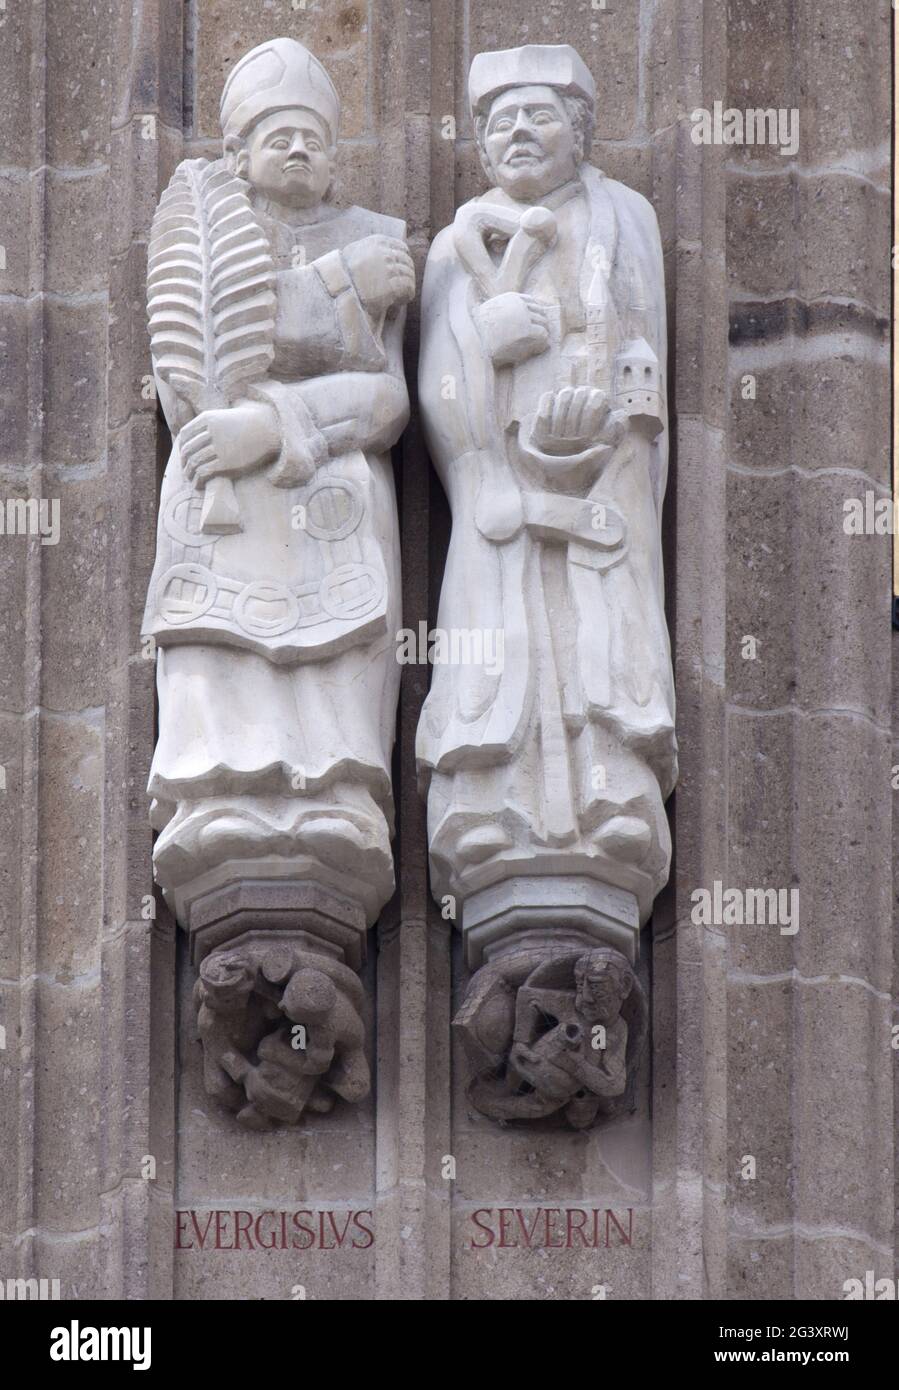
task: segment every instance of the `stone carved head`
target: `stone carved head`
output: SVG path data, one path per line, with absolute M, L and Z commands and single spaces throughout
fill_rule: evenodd
M 566 45 L 531 45 L 507 52 L 480 54 L 473 62 L 469 79 L 470 102 L 481 162 L 490 181 L 518 201 L 535 202 L 575 177 L 579 168 L 589 154 L 593 125 L 595 88 L 592 77 L 575 50 Z
M 609 948 L 597 948 L 579 957 L 574 966 L 574 976 L 576 989 L 575 1006 L 578 1013 L 589 1023 L 608 1023 L 618 1016 L 623 1003 L 630 993 L 634 982 L 633 972 L 625 959 L 619 952 Z
M 221 119 L 225 157 L 231 171 L 248 181 L 259 194 L 284 207 L 300 209 L 313 208 L 327 199 L 333 183 L 340 101 L 325 69 L 309 51 L 292 39 L 280 38 L 258 46 L 237 63 L 227 79 L 221 98 Z

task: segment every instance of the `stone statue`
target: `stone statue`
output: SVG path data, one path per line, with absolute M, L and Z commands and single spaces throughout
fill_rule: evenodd
M 613 948 L 547 950 L 525 948 L 501 956 L 480 968 L 454 1024 L 460 1029 L 475 1075 L 469 1089 L 470 1100 L 481 1113 L 500 1120 L 535 1119 L 561 1113 L 573 1128 L 589 1127 L 598 1115 L 611 1116 L 626 1107 L 646 1033 L 646 1007 L 642 991 L 626 958 Z
M 254 950 L 260 929 L 303 933 L 307 948 L 359 967 L 367 929 L 393 890 L 391 758 L 399 677 L 394 645 L 400 602 L 397 514 L 389 452 L 409 417 L 401 354 L 405 305 L 414 295 L 414 272 L 400 221 L 356 207 L 338 209 L 331 200 L 340 100 L 323 66 L 299 43 L 282 37 L 259 46 L 234 65 L 221 96 L 224 159 L 182 162 L 159 204 L 149 246 L 148 287 L 153 373 L 174 442 L 161 494 L 156 561 L 142 630 L 158 647 L 159 738 L 150 774 L 155 874 L 180 923 L 190 931 L 195 962 L 242 934 L 246 951 Z M 348 1029 L 336 1014 L 359 1003 L 353 991 L 332 981 L 335 1037 Z M 272 1042 L 261 1065 L 282 1068 Z M 350 1097 L 359 1098 L 361 1071 L 356 1065 Z
M 666 345 L 663 262 L 656 216 L 647 200 L 588 163 L 595 94 L 593 77 L 572 47 L 534 45 L 474 58 L 468 88 L 476 138 L 491 189 L 462 207 L 431 247 L 424 280 L 419 390 L 429 448 L 451 503 L 453 524 L 437 629 L 501 635 L 481 647 L 503 650 L 502 664 L 438 664 L 418 729 L 418 759 L 427 790 L 432 886 L 438 901 L 449 901 L 463 932 L 469 966 L 521 944 L 521 932 L 533 943 L 606 943 L 635 961 L 640 928 L 669 872 L 670 836 L 663 804 L 676 780 L 673 677 L 664 611 L 660 523 L 667 468 Z

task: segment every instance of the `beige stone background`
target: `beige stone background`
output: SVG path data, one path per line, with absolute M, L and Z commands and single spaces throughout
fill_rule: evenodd
M 299 1283 L 309 1299 L 588 1299 L 604 1283 L 610 1298 L 840 1298 L 846 1278 L 895 1275 L 897 1053 L 890 1045 L 899 967 L 891 852 L 895 747 L 888 538 L 843 535 L 844 499 L 889 494 L 890 8 L 886 0 L 606 0 L 256 0 L 7 0 L 0 10 L 1 473 L 4 495 L 61 499 L 60 544 L 0 537 L 4 630 L 0 654 L 0 1022 L 7 1032 L 1 1056 L 0 1275 L 60 1278 L 64 1297 L 289 1299 Z M 412 741 L 428 668 L 405 668 L 396 762 L 398 891 L 371 941 L 368 981 L 377 1090 L 368 1104 L 270 1136 L 243 1134 L 203 1094 L 188 998 L 193 974 L 161 904 L 154 925 L 141 916 L 152 887 L 145 784 L 154 738 L 153 670 L 138 639 L 167 434 L 144 383 L 151 369 L 144 308 L 146 241 L 155 201 L 181 157 L 216 154 L 218 94 L 231 64 L 256 42 L 282 32 L 306 42 L 327 65 L 343 98 L 342 197 L 405 218 L 419 269 L 431 237 L 482 184 L 465 105 L 465 72 L 476 51 L 526 42 L 573 42 L 598 79 L 595 163 L 652 198 L 662 227 L 669 306 L 673 456 L 664 527 L 683 777 L 671 804 L 676 866 L 643 945 L 654 1032 L 636 1115 L 601 1136 L 503 1130 L 468 1112 L 448 1022 L 466 981 L 450 931 L 428 901 L 424 807 L 415 790 Z M 174 1208 L 374 1210 L 377 1236 L 369 1251 L 174 1251 Z M 634 1245 L 603 1250 L 471 1250 L 471 1211 L 500 1206 L 634 1209 Z M 405 621 L 435 612 L 448 517 L 414 420 L 397 454 L 404 550 Z M 714 883 L 800 888 L 800 932 L 693 926 L 690 893 Z M 726 105 L 799 109 L 800 152 L 790 161 L 771 149 L 693 145 L 690 111 Z M 418 329 L 411 315 L 406 356 L 414 383 Z M 740 1179 L 745 1154 L 757 1157 L 757 1179 Z M 743 636 L 758 638 L 757 660 L 742 659 Z M 757 377 L 757 399 L 741 398 L 745 373 Z M 443 1155 L 456 1157 L 456 1182 L 442 1178 Z

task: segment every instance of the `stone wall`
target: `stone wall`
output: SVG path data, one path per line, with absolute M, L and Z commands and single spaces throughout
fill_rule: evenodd
M 3 495 L 60 499 L 60 544 L 22 536 L 0 538 L 7 627 L 0 653 L 0 822 L 3 1139 L 0 1191 L 3 1274 L 61 1279 L 64 1297 L 295 1298 L 431 1298 L 626 1298 L 839 1298 L 846 1278 L 895 1274 L 896 943 L 891 846 L 893 740 L 889 541 L 843 533 L 845 498 L 889 495 L 890 9 L 835 0 L 606 0 L 430 0 L 87 0 L 79 6 L 8 2 L 2 20 L 2 418 Z M 405 667 L 395 765 L 398 888 L 369 951 L 370 1055 L 377 1060 L 374 1097 L 299 1130 L 245 1134 L 204 1095 L 189 996 L 194 974 L 161 901 L 154 920 L 145 785 L 154 739 L 153 667 L 138 637 L 167 435 L 152 394 L 144 306 L 147 237 L 156 200 L 180 158 L 216 153 L 218 96 L 231 64 L 257 42 L 280 32 L 301 39 L 327 64 L 342 97 L 341 198 L 406 218 L 419 272 L 431 238 L 483 184 L 465 103 L 465 75 L 475 52 L 527 42 L 572 42 L 598 79 L 595 163 L 651 198 L 661 222 L 668 294 L 673 455 L 664 525 L 682 774 L 671 805 L 675 866 L 644 939 L 643 962 L 652 1002 L 652 1042 L 635 1113 L 595 1135 L 505 1131 L 469 1113 L 448 1023 L 467 981 L 458 946 L 429 896 L 424 806 L 416 791 L 413 749 L 428 667 Z M 414 417 L 396 457 L 403 540 L 405 622 L 434 617 L 449 520 Z M 215 1248 L 175 1248 L 176 1211 L 194 1211 L 201 1232 L 213 1211 L 325 1211 L 325 1236 L 358 1212 L 375 1240 L 306 1252 Z M 691 893 L 714 884 L 800 889 L 800 931 L 694 926 Z M 690 112 L 715 104 L 798 109 L 800 150 L 693 144 Z M 514 1207 L 530 1225 L 536 1207 L 601 1211 L 599 1248 L 527 1249 L 516 1217 L 517 1248 L 471 1248 Z M 418 330 L 413 312 L 406 337 L 410 390 L 414 391 Z M 198 1246 L 197 1225 L 183 1217 L 180 1244 Z

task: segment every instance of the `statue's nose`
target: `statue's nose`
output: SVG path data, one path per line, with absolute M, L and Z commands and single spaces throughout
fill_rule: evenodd
M 512 133 L 513 139 L 517 134 L 532 135 L 534 129 L 528 115 L 525 111 L 520 109 L 517 114 Z

